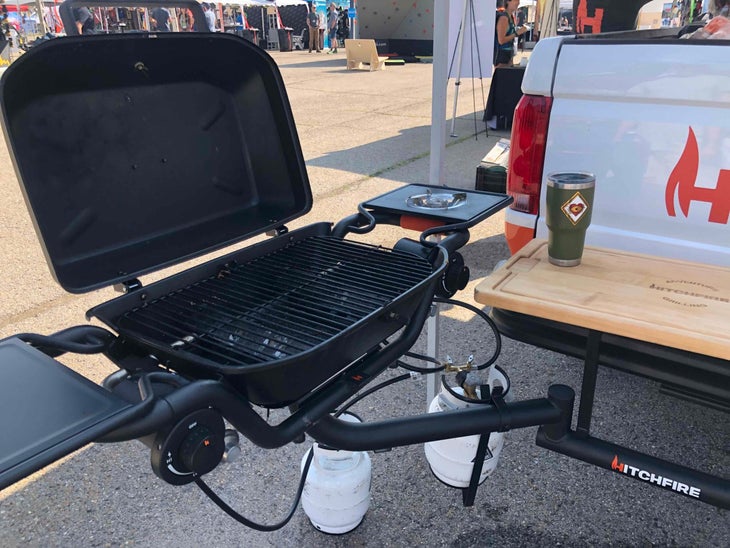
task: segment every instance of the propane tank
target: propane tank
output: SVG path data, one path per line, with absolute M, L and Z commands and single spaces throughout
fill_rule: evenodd
M 435 476 L 447 485 L 459 488 L 465 488 L 469 486 L 480 437 L 478 434 L 456 438 L 427 442 L 424 447 L 427 460 Z M 442 387 L 438 395 L 431 401 L 428 412 L 433 413 L 481 406 L 489 403 L 489 397 L 483 401 L 475 400 L 466 402 L 455 397 Z M 489 434 L 488 448 L 481 471 L 478 484 L 483 482 L 495 471 L 504 442 L 504 432 L 493 432 Z M 509 391 L 509 379 L 501 370 L 492 366 L 489 371 L 488 382 L 490 392 L 500 386 L 506 396 L 510 396 Z M 451 389 L 460 396 L 464 396 L 464 390 L 460 387 L 455 387 Z
M 367 452 L 354 452 L 329 448 L 314 442 L 312 449 L 314 453 L 302 493 L 302 507 L 315 528 L 328 534 L 344 534 L 356 528 L 361 522 L 369 507 L 371 479 L 371 461 Z M 361 422 L 355 415 L 343 414 L 340 419 L 352 422 Z M 303 457 L 300 470 L 303 470 L 308 454 Z

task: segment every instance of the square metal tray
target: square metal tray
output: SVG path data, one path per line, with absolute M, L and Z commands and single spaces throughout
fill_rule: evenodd
M 17 338 L 13 337 L 0 341 L 0 414 L 3 418 L 3 429 L 0 438 L 0 490 L 5 487 L 93 441 L 116 426 L 113 419 L 132 406 L 126 402 Z

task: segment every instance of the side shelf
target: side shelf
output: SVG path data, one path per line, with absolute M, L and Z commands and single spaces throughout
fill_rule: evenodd
M 87 444 L 129 420 L 127 412 L 133 406 L 85 378 L 38 350 L 15 337 L 0 341 L 0 414 L 3 418 L 0 439 L 0 490 Z

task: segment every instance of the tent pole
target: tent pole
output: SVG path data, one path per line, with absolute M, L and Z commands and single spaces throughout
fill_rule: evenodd
M 446 142 L 445 128 L 446 122 L 446 109 L 448 74 L 448 48 L 449 14 L 450 0 L 434 0 L 433 68 L 432 83 L 432 122 L 431 129 L 429 181 L 431 185 L 443 185 L 443 159 Z M 439 344 L 440 304 L 436 306 L 426 321 L 427 339 L 427 354 L 431 356 L 439 356 Z M 430 403 L 439 391 L 439 375 L 426 375 L 426 407 Z
M 432 82 L 432 120 L 430 144 L 430 160 L 429 181 L 431 185 L 443 185 L 443 155 L 446 143 L 445 132 L 448 67 L 448 33 L 449 7 L 450 1 L 434 1 L 434 8 L 433 71 Z
M 353 39 L 359 39 L 359 26 L 357 18 L 350 18 L 351 24 L 350 26 L 351 30 L 351 35 Z M 351 7 L 357 9 L 357 0 L 351 0 Z
M 46 24 L 44 6 L 42 0 L 35 0 L 36 8 L 38 12 L 39 22 L 40 27 L 41 31 L 41 35 L 45 35 L 48 31 L 47 25 Z

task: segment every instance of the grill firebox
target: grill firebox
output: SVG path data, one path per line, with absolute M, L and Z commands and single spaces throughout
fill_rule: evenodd
M 126 313 L 120 321 L 120 329 L 142 334 L 177 352 L 225 365 L 262 363 L 297 355 L 326 341 L 389 304 L 432 274 L 431 264 L 415 255 L 327 237 L 313 237 L 243 264 L 229 264 L 215 275 Z
M 116 329 L 124 338 L 141 346 L 170 368 L 198 377 L 226 377 L 255 403 L 273 407 L 289 404 L 308 393 L 413 320 L 415 310 L 424 299 L 430 300 L 443 267 L 415 253 L 345 240 L 309 227 L 280 239 L 280 245 L 258 250 L 256 246 L 230 256 L 193 278 L 194 271 L 188 272 L 183 280 L 166 279 L 146 288 L 147 295 L 137 296 L 135 292 L 95 308 L 92 313 Z

